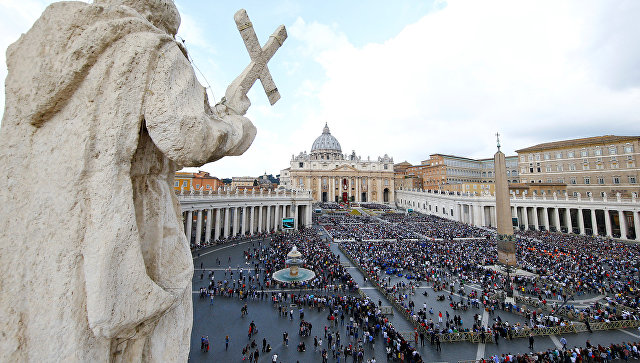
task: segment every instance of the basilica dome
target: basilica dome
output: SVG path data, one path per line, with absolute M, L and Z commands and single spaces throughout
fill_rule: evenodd
M 318 152 L 325 152 L 336 153 L 341 154 L 342 153 L 340 144 L 336 138 L 331 135 L 327 124 L 326 123 L 322 134 L 314 141 L 311 149 L 311 153 Z

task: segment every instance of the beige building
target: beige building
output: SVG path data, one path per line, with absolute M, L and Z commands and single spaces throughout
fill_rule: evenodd
M 256 180 L 256 177 L 244 176 L 242 177 L 232 177 L 231 188 L 233 189 L 240 188 L 253 187 Z
M 297 156 L 292 156 L 290 167 L 281 171 L 280 185 L 288 189 L 311 189 L 313 200 L 325 202 L 329 201 L 344 202 L 348 201 L 365 202 L 392 203 L 394 199 L 394 170 L 393 159 L 386 154 L 374 160 L 364 159 L 356 155 L 355 151 L 348 155 L 342 153 L 340 144 L 336 138 L 330 134 L 329 127 L 325 125 L 322 134 L 314 141 L 310 153 L 302 152 Z
M 494 162 L 492 158 L 482 159 L 474 159 L 452 155 L 440 154 L 431 154 L 429 159 L 422 161 L 420 165 L 411 166 L 406 169 L 406 174 L 411 175 L 415 175 L 422 179 L 422 188 L 425 189 L 455 192 L 466 192 L 479 194 L 484 193 L 493 193 L 495 176 L 494 166 Z M 507 176 L 508 183 L 515 183 L 519 182 L 519 178 L 517 168 L 518 165 L 517 156 L 506 156 Z
M 622 136 L 607 135 L 601 136 L 545 143 L 517 150 L 521 182 L 531 185 L 541 183 L 554 184 L 566 184 L 566 191 L 571 196 L 605 196 L 615 196 L 618 192 L 624 198 L 640 194 L 640 187 L 638 183 L 639 167 L 640 136 Z

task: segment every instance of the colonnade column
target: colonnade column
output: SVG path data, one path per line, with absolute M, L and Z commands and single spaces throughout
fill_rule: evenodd
M 533 216 L 534 230 L 539 230 L 539 226 L 538 211 L 538 207 L 533 207 L 532 212 L 533 210 Z
M 259 207 L 258 205 L 258 233 L 262 233 L 263 229 L 262 230 L 263 222 L 262 224 L 263 214 L 263 209 L 261 204 Z
M 250 233 L 252 236 L 255 232 L 255 225 L 256 215 L 255 217 L 256 207 L 254 206 L 250 206 L 251 214 L 250 215 L 250 223 L 249 221 L 250 227 Z
M 193 216 L 192 211 L 187 211 L 187 222 L 185 234 L 190 245 L 191 244 L 192 230 L 192 226 Z
M 305 208 L 306 212 L 306 216 L 305 227 L 311 227 L 312 223 L 312 204 L 310 203 L 308 204 L 307 204 Z
M 604 212 L 605 220 L 606 236 L 609 237 L 613 237 L 612 232 L 611 220 L 609 212 L 609 210 L 605 209 Z
M 203 211 L 198 209 L 197 214 L 196 232 L 196 236 L 195 241 L 196 245 L 200 245 L 201 241 L 202 233 L 202 225 Z
M 543 219 L 546 231 L 550 231 L 550 224 L 548 212 L 548 207 L 544 207 L 543 209 L 544 213 L 544 217 Z
M 220 236 L 220 212 L 221 210 L 219 208 L 215 210 L 216 217 L 215 215 L 214 237 L 214 240 L 218 240 Z
M 529 230 L 529 226 L 528 211 L 528 207 L 524 206 L 526 207 L 523 207 L 523 220 L 525 228 L 525 230 Z
M 591 209 L 591 218 L 592 234 L 595 236 L 599 235 L 598 234 L 598 228 L 597 224 L 596 211 L 595 209 Z
M 280 206 L 276 204 L 274 207 L 274 230 L 278 230 L 280 225 L 280 216 L 279 218 L 280 212 Z
M 620 210 L 618 210 L 618 215 L 620 230 L 620 235 L 622 239 L 627 239 L 627 225 L 624 213 L 624 211 Z
M 635 239 L 638 241 L 640 241 L 640 212 L 634 212 L 634 219 L 635 235 Z
M 233 210 L 233 236 L 236 237 L 239 231 L 239 225 L 238 227 L 239 218 L 238 214 L 240 207 L 234 207 Z
M 211 209 L 207 209 L 205 232 L 205 243 L 209 243 L 211 238 L 212 215 L 212 211 Z
M 294 229 L 297 230 L 299 225 L 299 219 L 298 221 L 299 216 L 298 211 L 298 205 L 296 204 L 294 204 Z
M 583 209 L 578 208 L 578 218 L 579 232 L 581 235 L 585 235 L 585 226 L 584 222 Z
M 243 207 L 242 208 L 242 216 L 241 231 L 241 235 L 244 237 L 246 234 L 247 214 L 247 207 L 245 206 Z
M 267 205 L 266 220 L 266 231 L 269 232 L 271 231 L 271 206 L 269 205 Z
M 223 233 L 224 238 L 228 238 L 229 236 L 229 230 L 230 226 L 229 221 L 229 213 L 230 209 L 228 206 L 226 209 L 225 207 L 224 218 L 224 235 Z
M 561 225 L 559 215 L 559 208 L 556 207 L 554 208 L 553 209 L 554 223 L 556 227 L 556 232 L 561 232 Z
M 566 208 L 565 211 L 565 220 L 567 227 L 567 233 L 573 233 L 573 227 L 571 219 L 570 208 Z

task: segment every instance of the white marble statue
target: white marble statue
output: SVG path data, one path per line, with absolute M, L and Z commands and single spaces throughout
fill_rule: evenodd
M 174 38 L 181 20 L 172 0 L 95 0 L 93 4 L 78 2 L 61 2 L 50 5 L 27 33 L 7 50 L 6 105 L 0 133 L 0 362 L 55 361 L 74 362 L 139 361 L 170 362 L 187 360 L 192 322 L 191 284 L 193 263 L 181 221 L 181 212 L 173 189 L 174 171 L 183 166 L 197 166 L 231 155 L 241 155 L 251 144 L 257 131 L 244 115 L 250 104 L 245 94 L 257 78 L 265 84 L 267 59 L 276 51 L 270 48 L 252 53 L 252 62 L 227 91 L 226 101 L 213 108 L 209 106 L 204 88 L 198 83 L 184 48 Z M 278 45 L 287 36 L 281 33 Z

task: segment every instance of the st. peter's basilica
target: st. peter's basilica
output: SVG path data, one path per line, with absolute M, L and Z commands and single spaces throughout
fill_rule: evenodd
M 286 188 L 311 190 L 314 201 L 357 202 L 368 202 L 389 203 L 394 200 L 394 180 L 393 159 L 386 154 L 376 160 L 364 160 L 353 151 L 351 154 L 342 154 L 341 146 L 337 139 L 331 134 L 326 124 L 322 133 L 313 143 L 309 154 L 305 151 L 296 156 L 292 156 L 290 167 L 281 171 L 281 184 Z

